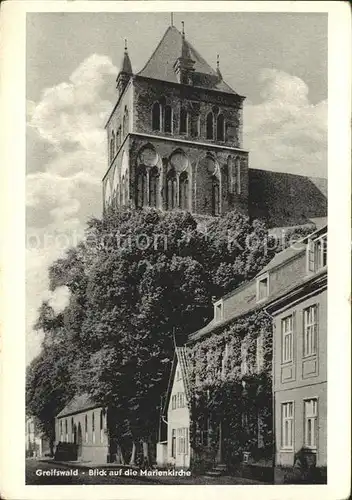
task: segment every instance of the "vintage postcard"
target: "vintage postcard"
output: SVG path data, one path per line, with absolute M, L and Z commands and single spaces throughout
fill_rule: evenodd
M 350 26 L 348 4 L 335 2 L 23 2 L 8 2 L 1 11 L 3 30 L 2 68 L 4 147 L 4 175 L 3 348 L 1 495 L 5 498 L 119 498 L 179 497 L 182 485 L 184 495 L 213 498 L 220 486 L 223 497 L 313 498 L 348 498 L 350 457 L 349 363 L 350 223 Z

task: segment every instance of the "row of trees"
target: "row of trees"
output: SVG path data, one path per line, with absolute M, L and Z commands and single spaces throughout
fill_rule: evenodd
M 212 317 L 212 301 L 255 275 L 271 258 L 275 249 L 268 250 L 265 225 L 234 212 L 214 220 L 203 221 L 201 231 L 198 221 L 188 212 L 163 213 L 153 209 L 141 210 L 126 209 L 121 211 L 109 211 L 100 219 L 93 219 L 88 222 L 85 240 L 67 251 L 66 255 L 54 263 L 49 270 L 50 290 L 65 286 L 70 290 L 69 305 L 57 315 L 45 301 L 40 308 L 36 328 L 45 333 L 41 352 L 28 367 L 26 382 L 27 412 L 38 419 L 45 434 L 54 441 L 54 418 L 73 395 L 86 391 L 95 400 L 109 409 L 108 431 L 120 446 L 124 460 L 134 460 L 136 444 L 143 442 L 144 455 L 148 456 L 148 446 L 153 440 L 158 424 L 161 395 L 165 393 L 173 352 L 173 331 L 178 343 L 182 343 L 188 334 L 203 326 Z

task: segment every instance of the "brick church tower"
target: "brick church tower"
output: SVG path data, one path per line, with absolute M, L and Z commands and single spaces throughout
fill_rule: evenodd
M 248 213 L 248 152 L 242 149 L 242 117 L 244 97 L 239 95 L 225 83 L 221 74 L 218 60 L 216 71 L 211 67 L 186 39 L 183 27 L 182 32 L 170 25 L 145 66 L 138 74 L 134 74 L 126 46 L 120 73 L 117 78 L 117 102 L 106 124 L 108 143 L 108 168 L 103 180 L 104 208 L 111 206 L 155 207 L 163 210 L 182 209 L 201 215 L 217 215 L 235 209 Z

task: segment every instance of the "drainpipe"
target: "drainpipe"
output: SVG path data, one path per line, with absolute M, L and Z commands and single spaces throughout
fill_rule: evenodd
M 264 307 L 263 312 L 271 319 L 272 323 L 273 332 L 272 339 L 273 344 L 272 367 L 272 420 L 272 424 L 273 444 L 272 442 L 273 451 L 272 462 L 274 478 L 275 483 L 275 477 L 276 455 L 276 416 L 275 393 L 274 389 L 275 379 L 275 370 L 274 347 L 274 338 L 275 326 L 274 317 L 270 314 L 268 312 Z

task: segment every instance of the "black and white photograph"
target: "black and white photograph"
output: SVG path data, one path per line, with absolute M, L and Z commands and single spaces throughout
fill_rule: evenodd
M 328 248 L 328 180 L 328 82 L 329 13 L 325 10 L 308 12 L 251 11 L 183 9 L 175 2 L 163 2 L 163 10 L 73 11 L 27 12 L 25 44 L 25 382 L 23 432 L 25 485 L 209 486 L 328 485 L 328 373 L 328 263 L 331 257 Z M 339 175 L 337 163 L 333 175 Z

